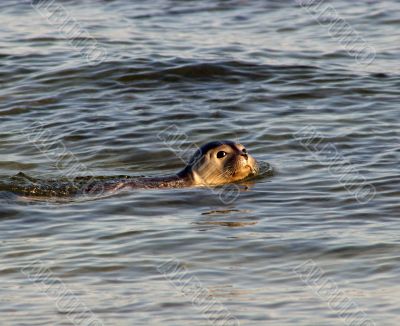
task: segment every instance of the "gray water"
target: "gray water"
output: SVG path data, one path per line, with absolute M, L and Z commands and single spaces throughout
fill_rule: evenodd
M 323 2 L 309 6 L 293 1 L 56 1 L 60 15 L 46 16 L 45 4 L 32 6 L 29 1 L 3 1 L 0 5 L 0 242 L 0 325 L 380 325 L 398 325 L 400 321 L 399 161 L 400 5 L 397 1 L 345 1 Z M 79 176 L 140 176 L 169 174 L 181 169 L 195 146 L 223 138 L 241 142 L 256 159 L 272 164 L 275 174 L 252 181 L 227 200 L 223 188 L 139 189 L 103 197 L 61 201 L 24 199 L 13 194 L 11 184 L 23 181 L 11 178 L 20 172 L 34 178 L 63 180 Z M 60 27 L 65 14 L 92 38 L 74 39 Z M 333 26 L 339 16 L 353 35 L 345 41 Z M 168 127 L 170 139 L 165 142 L 157 135 Z M 87 43 L 97 48 L 97 56 L 84 50 Z M 322 12 L 327 5 L 335 11 Z

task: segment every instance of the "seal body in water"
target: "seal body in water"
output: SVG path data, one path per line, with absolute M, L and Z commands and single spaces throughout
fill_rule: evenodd
M 84 195 L 98 195 L 110 193 L 114 193 L 119 190 L 138 188 L 178 188 L 196 186 L 215 186 L 235 182 L 258 174 L 259 170 L 259 165 L 255 159 L 249 154 L 243 145 L 230 141 L 214 141 L 204 145 L 197 150 L 184 169 L 174 175 L 158 177 L 133 177 L 127 176 L 106 178 L 77 177 L 72 181 L 32 179 L 22 173 L 16 176 L 25 181 L 23 185 L 15 185 L 11 191 L 30 198 L 35 197 L 66 197 Z

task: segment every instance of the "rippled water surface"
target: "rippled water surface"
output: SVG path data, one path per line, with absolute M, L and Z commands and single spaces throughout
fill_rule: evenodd
M 324 3 L 335 9 L 328 15 L 295 1 L 58 1 L 59 20 L 33 8 L 29 1 L 5 1 L 0 3 L 0 229 L 1 325 L 351 325 L 398 325 L 400 304 L 399 175 L 400 6 L 398 1 L 339 1 Z M 19 198 L 10 191 L 11 177 L 21 172 L 33 178 L 60 179 L 81 176 L 146 176 L 170 174 L 182 168 L 193 146 L 220 139 L 240 140 L 257 159 L 272 164 L 275 173 L 241 187 L 238 198 L 228 203 L 221 200 L 221 188 L 138 189 L 103 198 L 68 201 L 41 201 Z M 63 13 L 92 38 L 73 43 L 60 24 Z M 350 26 L 355 36 L 345 44 L 332 29 L 335 14 Z M 371 56 L 364 60 L 349 50 L 366 42 Z M 179 141 L 165 143 L 156 135 L 169 127 Z M 88 41 L 105 56 L 92 57 L 83 49 Z

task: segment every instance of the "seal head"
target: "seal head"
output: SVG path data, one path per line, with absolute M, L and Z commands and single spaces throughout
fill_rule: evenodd
M 258 170 L 258 163 L 248 152 L 242 144 L 229 141 L 214 141 L 204 145 L 198 149 L 187 165 L 185 169 L 181 171 L 178 175 L 182 177 L 190 178 L 192 185 L 219 185 L 238 181 L 257 174 Z

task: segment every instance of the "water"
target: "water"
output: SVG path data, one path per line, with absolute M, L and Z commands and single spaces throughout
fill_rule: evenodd
M 399 173 L 399 3 L 395 1 L 336 1 L 330 4 L 377 54 L 370 64 L 358 60 L 329 29 L 329 20 L 292 1 L 120 1 L 57 1 L 79 25 L 98 41 L 98 48 L 106 52 L 104 62 L 90 62 L 59 28 L 40 15 L 27 1 L 2 1 L 0 9 L 0 117 L 1 247 L 1 325 L 84 325 L 82 313 L 92 316 L 91 325 L 205 325 L 223 325 L 348 325 L 352 322 L 365 325 L 398 325 L 400 304 L 398 279 L 400 274 Z M 79 176 L 162 175 L 179 170 L 192 152 L 187 148 L 217 139 L 239 140 L 253 156 L 274 166 L 275 175 L 259 179 L 242 188 L 237 199 L 227 205 L 220 201 L 220 189 L 185 189 L 137 190 L 99 199 L 57 202 L 19 200 L 4 185 L 20 171 L 34 178 L 59 179 Z M 182 142 L 168 146 L 156 135 L 171 125 Z M 34 126 L 40 125 L 46 132 L 46 142 L 42 142 Z M 73 298 L 80 304 L 68 306 L 65 301 Z M 196 299 L 196 286 L 206 292 Z

